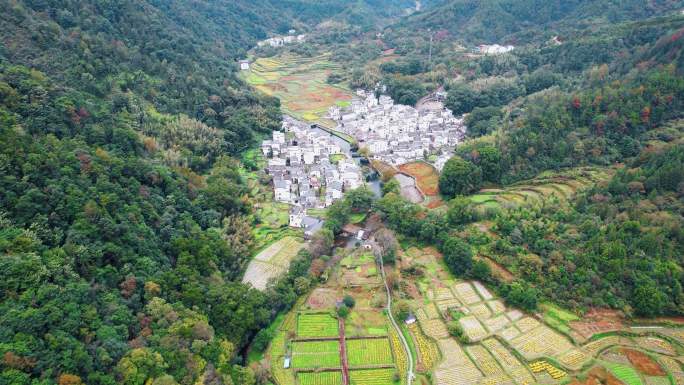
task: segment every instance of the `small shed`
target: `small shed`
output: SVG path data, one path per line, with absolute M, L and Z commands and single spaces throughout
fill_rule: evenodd
M 409 325 L 410 325 L 416 322 L 416 317 L 412 314 L 413 313 L 409 314 L 405 321 L 406 324 Z
M 239 62 L 240 70 L 249 70 L 250 68 L 250 64 L 248 60 L 240 60 Z
M 290 367 L 291 361 L 290 357 L 286 357 L 284 360 L 284 364 L 283 365 L 284 369 L 289 369 Z

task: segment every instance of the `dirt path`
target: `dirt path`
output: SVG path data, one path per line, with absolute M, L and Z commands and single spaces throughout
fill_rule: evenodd
M 340 355 L 342 370 L 342 379 L 343 377 L 342 385 L 349 385 L 349 372 L 347 359 L 346 348 L 345 325 L 344 319 L 340 316 L 338 320 L 339 328 L 339 335 Z
M 395 320 L 392 313 L 392 301 L 391 292 L 386 280 L 386 277 L 384 269 L 384 264 L 380 256 L 379 259 L 380 269 L 386 291 L 387 297 L 387 305 L 386 305 L 388 317 L 396 331 L 402 343 L 404 349 L 408 358 L 407 382 L 406 383 L 407 385 L 411 385 L 414 376 L 413 371 L 413 357 L 411 351 L 407 342 L 403 334 Z

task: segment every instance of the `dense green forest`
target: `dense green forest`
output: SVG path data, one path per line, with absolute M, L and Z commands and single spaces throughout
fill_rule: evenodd
M 3 3 L 0 55 L 0 240 L 2 272 L 0 343 L 0 384 L 131 384 L 156 383 L 250 384 L 265 379 L 260 369 L 239 367 L 243 347 L 282 310 L 294 303 L 293 279 L 307 273 L 308 259 L 265 293 L 238 283 L 250 253 L 251 205 L 235 157 L 264 134 L 280 126 L 279 101 L 251 93 L 236 77 L 235 61 L 258 39 L 292 26 L 285 14 L 264 17 L 253 2 L 209 2 L 204 8 L 184 2 L 23 1 Z

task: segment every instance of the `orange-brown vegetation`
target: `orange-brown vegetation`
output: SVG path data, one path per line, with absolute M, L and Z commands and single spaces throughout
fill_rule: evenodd
M 625 385 L 611 374 L 604 368 L 600 367 L 597 367 L 590 370 L 587 376 L 586 380 L 582 381 L 575 379 L 567 385 Z
M 635 350 L 626 348 L 621 350 L 629 360 L 632 365 L 639 371 L 647 375 L 652 376 L 665 376 L 666 373 L 659 364 L 646 354 L 642 352 Z
M 424 162 L 414 162 L 400 165 L 399 170 L 415 178 L 418 186 L 422 193 L 428 196 L 436 196 L 439 192 L 439 174 L 435 168 L 429 164 Z

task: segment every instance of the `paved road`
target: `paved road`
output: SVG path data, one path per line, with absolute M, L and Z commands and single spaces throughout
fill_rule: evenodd
M 408 358 L 408 368 L 406 376 L 407 376 L 407 385 L 411 385 L 414 376 L 413 371 L 413 357 L 407 342 L 402 332 L 394 318 L 392 312 L 392 298 L 390 289 L 387 283 L 384 269 L 384 265 L 381 256 L 377 259 L 379 260 L 381 273 L 386 290 L 387 296 L 387 307 L 388 316 L 401 341 Z

